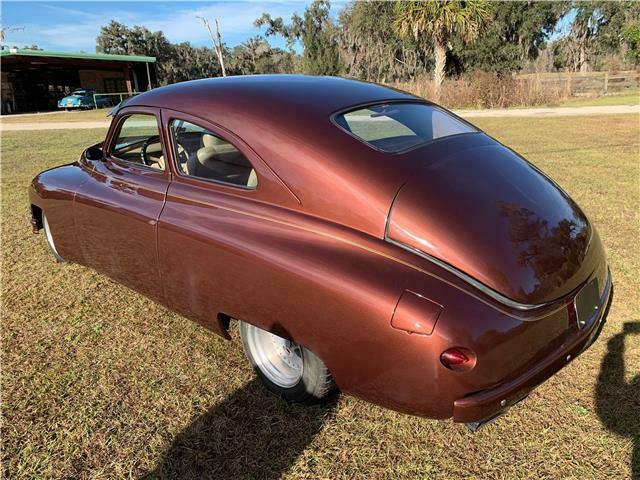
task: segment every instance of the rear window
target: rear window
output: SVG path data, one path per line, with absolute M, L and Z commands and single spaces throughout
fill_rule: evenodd
M 425 104 L 413 103 L 391 103 L 368 106 L 337 115 L 334 119 L 336 124 L 354 136 L 373 147 L 388 153 L 397 153 L 411 149 L 439 138 L 461 134 L 477 132 L 473 127 L 457 119 L 439 108 Z

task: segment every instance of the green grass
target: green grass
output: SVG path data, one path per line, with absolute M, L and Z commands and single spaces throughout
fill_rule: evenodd
M 99 140 L 105 130 L 4 132 L 2 136 L 1 178 L 2 222 L 2 352 L 3 466 L 5 478 L 137 478 L 152 472 L 151 478 L 248 478 L 337 479 L 496 478 L 629 479 L 633 444 L 640 464 L 640 409 L 638 402 L 640 359 L 640 333 L 630 333 L 640 321 L 640 255 L 638 243 L 640 203 L 639 123 L 637 115 L 562 118 L 478 119 L 477 124 L 533 161 L 560 183 L 583 208 L 598 228 L 608 253 L 616 288 L 615 301 L 601 339 L 577 360 L 540 387 L 502 419 L 473 435 L 461 425 L 401 415 L 344 395 L 325 407 L 291 407 L 270 395 L 256 383 L 237 340 L 228 342 L 82 266 L 54 263 L 42 236 L 30 234 L 26 187 L 37 171 L 74 160 L 84 146 Z
M 636 105 L 640 104 L 640 92 L 633 92 L 635 93 L 616 94 L 587 98 L 580 98 L 578 97 L 569 99 L 561 103 L 560 106 L 567 107 L 590 106 L 606 106 L 629 105 Z

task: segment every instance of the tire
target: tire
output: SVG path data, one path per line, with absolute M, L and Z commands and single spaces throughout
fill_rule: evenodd
M 245 322 L 240 322 L 240 333 L 245 353 L 258 376 L 269 390 L 291 403 L 308 404 L 318 403 L 327 397 L 336 389 L 332 376 L 325 364 L 311 351 L 297 344 Z
M 57 251 L 49 226 L 46 215 L 43 212 L 42 217 L 42 222 L 46 240 L 49 248 L 57 263 L 58 262 L 65 262 L 65 260 L 61 257 Z

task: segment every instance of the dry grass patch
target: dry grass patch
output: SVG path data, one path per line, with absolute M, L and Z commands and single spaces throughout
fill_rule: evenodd
M 29 114 L 7 115 L 0 116 L 0 123 L 10 124 L 17 123 L 32 123 L 55 122 L 81 122 L 103 120 L 107 122 L 111 119 L 107 115 L 112 108 L 99 109 L 80 111 L 63 111 Z
M 41 237 L 29 233 L 26 187 L 37 171 L 74 160 L 83 147 L 101 138 L 104 130 L 5 132 L 2 136 L 2 350 L 3 468 L 6 478 L 184 478 L 365 478 L 369 479 L 426 478 L 570 478 L 579 479 L 630 478 L 634 444 L 636 472 L 640 470 L 640 332 L 632 333 L 640 325 L 639 236 L 640 189 L 639 126 L 637 115 L 604 117 L 479 119 L 476 123 L 498 139 L 520 151 L 559 182 L 584 209 L 600 231 L 610 259 L 616 290 L 614 305 L 600 340 L 587 352 L 536 391 L 502 419 L 473 435 L 460 425 L 400 415 L 347 396 L 320 408 L 291 407 L 270 395 L 255 382 L 238 342 L 227 342 L 85 267 L 55 264 Z

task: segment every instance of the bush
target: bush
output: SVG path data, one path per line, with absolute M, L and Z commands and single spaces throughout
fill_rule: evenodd
M 447 79 L 443 84 L 440 97 L 439 104 L 449 108 L 502 108 L 518 106 L 530 106 L 556 104 L 570 96 L 571 92 L 567 88 L 543 86 L 539 77 L 523 78 L 516 78 L 510 75 L 476 71 L 454 79 Z M 435 99 L 433 80 L 423 77 L 410 82 L 394 82 L 394 87 L 427 99 Z

